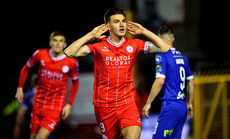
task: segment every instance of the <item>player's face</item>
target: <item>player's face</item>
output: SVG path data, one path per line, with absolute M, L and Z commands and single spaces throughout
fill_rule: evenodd
M 113 15 L 110 17 L 110 21 L 108 23 L 108 27 L 110 31 L 110 33 L 112 33 L 116 36 L 120 37 L 125 35 L 126 31 L 126 21 L 125 17 L 121 14 L 115 14 L 117 15 Z
M 54 36 L 50 41 L 50 46 L 55 53 L 62 53 L 64 48 L 66 47 L 65 37 L 63 36 Z

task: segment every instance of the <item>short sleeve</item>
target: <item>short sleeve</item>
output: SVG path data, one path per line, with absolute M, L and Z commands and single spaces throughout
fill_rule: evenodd
M 131 41 L 135 42 L 135 44 L 138 49 L 138 53 L 141 52 L 147 53 L 147 47 L 148 43 L 149 42 L 138 39 L 132 39 Z
M 94 53 L 94 45 L 92 44 L 86 44 L 86 45 L 88 49 L 88 50 L 87 54 L 92 53 Z
M 156 72 L 156 78 L 166 78 L 166 61 L 165 57 L 161 54 L 156 54 L 155 58 Z

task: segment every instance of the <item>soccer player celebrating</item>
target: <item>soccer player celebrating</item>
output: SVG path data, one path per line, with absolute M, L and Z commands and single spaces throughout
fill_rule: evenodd
M 37 89 L 34 100 L 33 104 L 31 120 L 31 139 L 40 138 L 44 139 L 47 138 L 57 125 L 61 119 L 66 119 L 69 115 L 71 111 L 71 106 L 77 93 L 79 85 L 78 74 L 78 63 L 76 59 L 72 58 L 66 57 L 63 50 L 66 46 L 66 40 L 64 35 L 61 32 L 57 31 L 51 34 L 49 44 L 52 49 L 41 49 L 37 50 L 27 62 L 22 69 L 20 75 L 18 87 L 16 95 L 16 98 L 21 104 L 23 99 L 24 94 L 22 89 L 30 68 L 39 63 L 38 76 L 38 82 Z M 65 105 L 66 94 L 68 81 L 71 76 L 72 80 L 72 84 L 70 92 L 70 96 L 67 104 Z
M 139 52 L 152 53 L 164 52 L 168 51 L 170 46 L 166 43 L 162 39 L 139 24 L 132 22 L 126 22 L 126 15 L 123 9 L 117 8 L 111 8 L 105 13 L 104 17 L 105 23 L 95 28 L 84 36 L 74 42 L 68 47 L 64 51 L 67 56 L 74 57 L 85 56 L 90 53 L 93 53 L 94 57 L 95 70 L 94 91 L 94 96 L 93 103 L 95 107 L 95 114 L 104 139 L 109 139 L 118 138 L 123 135 L 124 139 L 139 139 L 141 128 L 141 122 L 139 113 L 134 98 L 134 89 L 132 75 L 132 68 Z M 132 35 L 143 35 L 152 41 L 151 42 L 147 42 L 137 39 L 129 39 L 124 37 L 127 29 Z M 103 34 L 109 30 L 110 36 L 106 38 Z M 85 44 L 92 39 L 97 39 L 96 42 Z
M 194 90 L 194 81 L 193 76 L 190 70 L 188 60 L 185 55 L 173 48 L 174 36 L 173 32 L 171 27 L 166 26 L 162 26 L 159 30 L 158 35 L 167 42 L 171 45 L 170 51 L 161 54 L 157 54 L 155 59 L 156 67 L 156 79 L 152 86 L 151 92 L 145 105 L 143 109 L 143 116 L 149 118 L 149 111 L 151 107 L 152 102 L 159 93 L 162 103 L 161 112 L 155 127 L 153 138 L 155 139 L 172 138 L 180 139 L 181 137 L 182 129 L 187 117 L 189 120 L 192 116 L 192 112 L 193 108 L 192 105 Z M 185 88 L 187 85 L 187 92 L 188 90 L 187 99 L 187 106 L 185 100 Z

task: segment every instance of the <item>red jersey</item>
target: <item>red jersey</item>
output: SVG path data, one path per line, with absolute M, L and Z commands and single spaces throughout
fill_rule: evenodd
M 38 81 L 37 90 L 35 95 L 33 107 L 46 109 L 55 110 L 61 110 L 65 104 L 65 103 L 68 81 L 71 76 L 72 80 L 78 80 L 78 63 L 76 59 L 67 57 L 63 54 L 63 55 L 58 57 L 54 57 L 52 54 L 52 49 L 38 49 L 33 55 L 27 62 L 27 66 L 31 68 L 32 67 L 36 64 L 39 63 L 38 76 Z
M 100 107 L 112 107 L 119 106 L 133 102 L 135 102 L 134 94 L 135 94 L 132 75 L 132 68 L 134 64 L 139 52 L 147 52 L 147 42 L 137 39 L 130 39 L 123 37 L 123 41 L 119 44 L 114 44 L 109 38 L 105 38 L 98 40 L 98 42 L 91 44 L 87 44 L 89 51 L 88 53 L 94 53 L 94 62 L 95 66 L 94 69 L 95 73 L 94 86 L 94 94 L 93 105 Z

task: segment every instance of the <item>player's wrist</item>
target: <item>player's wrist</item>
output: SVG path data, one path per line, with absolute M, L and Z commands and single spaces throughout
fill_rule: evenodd
M 149 30 L 143 27 L 141 30 L 141 34 L 143 35 L 147 35 L 149 31 Z
M 18 91 L 22 91 L 24 89 L 22 87 L 18 87 L 17 90 Z
M 152 102 L 148 101 L 147 100 L 146 105 L 150 105 L 150 107 Z
M 95 38 L 95 36 L 96 32 L 92 31 L 88 33 L 89 39 L 90 40 L 94 38 Z
M 65 105 L 71 108 L 72 107 L 72 103 L 70 102 L 69 102 Z

